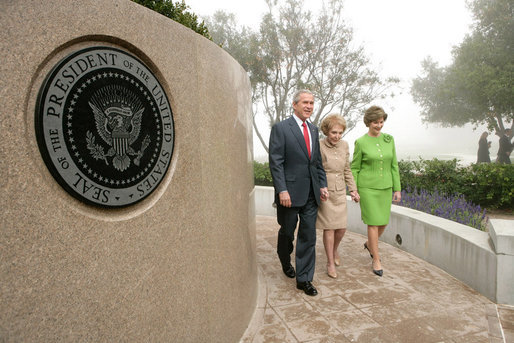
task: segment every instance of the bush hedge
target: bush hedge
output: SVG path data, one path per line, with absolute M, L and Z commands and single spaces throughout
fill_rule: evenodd
M 254 162 L 254 181 L 255 185 L 266 186 L 273 186 L 273 184 L 268 162 L 262 163 L 255 161 Z
M 446 161 L 435 159 L 429 160 L 419 159 L 419 161 L 399 161 L 402 189 L 416 189 L 431 192 L 437 191 L 442 194 L 451 195 L 463 195 L 467 201 L 488 209 L 501 209 L 514 210 L 514 165 L 491 163 L 472 164 L 468 166 L 460 166 L 457 159 Z
M 417 161 L 399 161 L 400 174 L 402 189 L 420 190 L 453 196 L 463 196 L 467 201 L 484 208 L 493 209 L 514 210 L 514 165 L 491 163 L 472 164 L 468 166 L 460 166 L 458 159 L 448 160 L 441 160 L 437 159 L 427 160 L 421 158 Z M 272 181 L 268 163 L 261 163 L 254 161 L 255 185 L 272 186 Z

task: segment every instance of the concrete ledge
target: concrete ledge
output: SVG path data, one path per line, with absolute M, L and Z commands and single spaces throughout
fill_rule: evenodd
M 495 302 L 514 305 L 514 293 L 511 288 L 514 282 L 514 226 L 510 220 L 491 220 L 489 224 L 489 232 L 483 232 L 462 224 L 404 207 L 393 205 L 390 223 L 380 240 L 414 255 L 440 268 Z M 256 215 L 275 215 L 276 211 L 271 205 L 273 201 L 273 187 L 256 186 Z M 360 205 L 350 201 L 348 196 L 348 230 L 367 236 L 367 227 L 361 220 Z
M 494 246 L 497 253 L 501 254 L 514 255 L 514 226 L 511 220 L 499 219 L 491 219 L 488 224 L 488 229 Z
M 488 222 L 488 229 L 491 239 L 493 245 L 497 255 L 497 267 L 496 271 L 497 277 L 497 302 L 499 303 L 513 305 L 514 303 L 514 293 L 513 289 L 514 281 L 514 224 L 512 220 L 493 219 Z

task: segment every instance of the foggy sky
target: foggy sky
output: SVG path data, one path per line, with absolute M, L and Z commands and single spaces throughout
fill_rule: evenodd
M 443 159 L 456 157 L 468 163 L 475 160 L 480 134 L 487 129 L 483 126 L 474 132 L 469 124 L 463 128 L 442 128 L 434 124 L 422 124 L 420 116 L 420 108 L 413 102 L 409 93 L 411 80 L 421 74 L 421 61 L 429 56 L 442 67 L 452 62 L 451 48 L 461 43 L 465 35 L 471 32 L 472 17 L 465 5 L 465 0 L 389 0 L 346 0 L 344 15 L 350 27 L 354 28 L 354 38 L 356 43 L 363 45 L 375 68 L 383 77 L 394 76 L 401 78 L 401 94 L 392 99 L 373 103 L 383 107 L 389 116 L 382 131 L 394 135 L 399 158 L 432 158 L 436 156 Z M 262 15 L 268 9 L 264 0 L 247 1 L 233 0 L 186 0 L 186 4 L 200 17 L 211 15 L 219 9 L 235 14 L 239 24 L 257 29 Z M 348 141 L 352 153 L 354 140 L 367 132 L 367 128 L 361 123 L 343 138 Z M 254 158 L 261 161 L 267 160 L 267 156 L 258 139 L 254 137 Z M 492 140 L 491 159 L 495 159 L 498 146 L 498 137 L 491 133 L 488 139 Z M 315 10 L 321 1 L 305 1 L 308 7 Z M 261 125 L 266 129 L 264 136 L 269 137 L 266 121 L 262 121 Z

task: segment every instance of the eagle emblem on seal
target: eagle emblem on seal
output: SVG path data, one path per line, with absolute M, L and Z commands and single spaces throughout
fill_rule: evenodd
M 87 130 L 86 135 L 87 147 L 92 157 L 96 160 L 103 160 L 108 166 L 110 158 L 112 158 L 112 166 L 117 170 L 122 172 L 129 168 L 132 162 L 138 166 L 146 148 L 150 143 L 150 138 L 147 134 L 138 151 L 133 146 L 140 134 L 142 117 L 144 112 L 144 108 L 137 96 L 128 89 L 119 85 L 109 85 L 98 90 L 93 95 L 88 103 L 94 116 L 95 123 L 97 134 L 101 137 L 102 141 L 108 145 L 106 153 L 105 146 L 96 143 L 96 137 L 93 132 Z

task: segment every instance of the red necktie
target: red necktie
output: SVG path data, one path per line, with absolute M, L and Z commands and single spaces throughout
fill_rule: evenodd
M 307 128 L 307 126 L 305 122 L 302 123 L 303 129 L 303 133 L 305 141 L 307 148 L 309 159 L 311 158 L 310 142 L 309 135 Z

